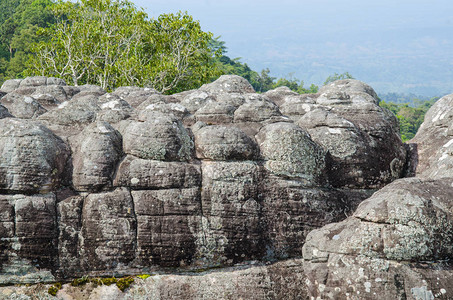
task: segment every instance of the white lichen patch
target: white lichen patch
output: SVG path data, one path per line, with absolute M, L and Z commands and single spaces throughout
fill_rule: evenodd
M 336 128 L 328 128 L 329 133 L 334 134 L 341 134 L 342 132 L 340 129 Z

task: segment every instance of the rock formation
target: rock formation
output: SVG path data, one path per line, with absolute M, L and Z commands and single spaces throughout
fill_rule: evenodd
M 328 224 L 322 228 L 310 232 L 303 247 L 304 271 L 307 277 L 306 286 L 311 297 L 326 299 L 453 299 L 453 213 L 452 154 L 453 134 L 451 130 L 453 106 L 451 94 L 440 99 L 426 114 L 425 119 L 416 136 L 409 143 L 411 151 L 408 156 L 408 169 L 418 177 L 399 179 L 389 184 L 361 203 L 353 215 L 339 223 Z
M 453 288 L 447 279 L 453 249 L 452 192 L 449 167 L 451 154 L 449 96 L 436 103 L 410 148 L 403 145 L 398 135 L 397 121 L 390 112 L 379 107 L 376 94 L 371 87 L 357 80 L 340 80 L 322 88 L 318 94 L 300 95 L 283 87 L 258 95 L 244 78 L 229 75 L 196 89 L 169 96 L 148 88 L 122 87 L 108 94 L 97 86 L 70 87 L 57 78 L 37 77 L 6 81 L 0 91 L 0 209 L 0 284 L 68 282 L 79 277 L 102 277 L 157 274 L 144 280 L 140 279 L 124 293 L 112 286 L 92 287 L 83 292 L 67 284 L 56 295 L 68 299 L 100 299 L 102 293 L 116 299 L 171 299 L 301 299 L 313 297 L 339 299 L 373 299 L 374 295 L 385 295 L 394 299 L 422 295 L 453 297 Z M 1 298 L 30 293 L 30 289 L 9 286 L 0 289 Z M 397 179 L 415 172 L 419 178 Z M 435 133 L 436 147 L 426 141 Z

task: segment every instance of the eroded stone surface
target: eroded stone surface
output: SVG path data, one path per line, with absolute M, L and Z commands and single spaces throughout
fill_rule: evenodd
M 426 114 L 424 121 L 416 135 L 409 143 L 413 146 L 413 153 L 412 162 L 416 170 L 417 175 L 430 178 L 434 178 L 453 177 L 453 125 L 452 127 L 453 112 L 451 108 L 453 104 L 453 95 L 448 95 L 438 100 Z
M 274 174 L 284 176 L 296 178 L 304 181 L 308 185 L 322 185 L 325 181 L 324 177 L 325 171 L 325 153 L 319 145 L 312 141 L 308 133 L 299 127 L 291 123 L 273 123 L 262 128 L 257 135 L 257 139 L 261 152 L 262 157 L 266 160 L 265 167 Z
M 223 76 L 218 80 L 199 89 L 168 96 L 148 88 L 122 87 L 109 94 L 97 86 L 70 87 L 53 78 L 39 77 L 5 83 L 2 101 L 7 106 L 24 97 L 32 97 L 48 110 L 32 122 L 14 114 L 0 120 L 0 262 L 0 276 L 7 283 L 71 280 L 83 276 L 118 276 L 159 272 L 188 272 L 192 275 L 167 275 L 131 291 L 152 290 L 156 298 L 207 299 L 237 298 L 252 299 L 302 299 L 316 294 L 312 280 L 319 270 L 316 262 L 307 256 L 305 263 L 300 258 L 307 234 L 313 247 L 312 230 L 346 219 L 344 228 L 352 242 L 342 255 L 359 258 L 357 243 L 362 241 L 352 230 L 363 230 L 364 239 L 379 240 L 379 228 L 387 225 L 373 219 L 377 216 L 362 212 L 377 211 L 381 202 L 372 200 L 361 205 L 355 215 L 351 216 L 358 204 L 379 188 L 402 175 L 406 149 L 398 138 L 396 119 L 377 106 L 377 98 L 370 87 L 357 81 L 342 81 L 323 88 L 318 94 L 299 95 L 283 87 L 258 95 L 246 80 L 237 76 Z M 381 248 L 366 250 L 377 255 L 365 257 L 388 262 L 399 255 L 415 261 L 425 259 L 439 260 L 449 258 L 448 237 L 437 233 L 450 231 L 446 200 L 441 197 L 406 200 L 404 193 L 416 192 L 395 184 L 380 197 L 393 205 L 381 219 L 397 208 L 396 216 L 411 216 L 406 223 L 394 224 L 388 231 L 386 255 Z M 102 297 L 122 299 L 133 295 L 105 286 L 84 291 L 68 288 L 60 293 L 75 293 L 83 299 Z M 447 188 L 445 184 L 413 181 L 421 190 Z M 428 278 L 428 269 L 409 267 L 416 274 L 412 278 Z M 409 235 L 419 247 L 405 252 L 401 249 L 409 246 Z M 355 289 L 366 292 L 369 283 L 359 282 Z M 423 293 L 423 287 L 414 279 L 414 293 Z M 195 273 L 212 268 L 222 268 L 219 272 Z M 23 240 L 25 252 L 17 250 L 19 239 Z M 316 261 L 325 259 L 321 254 L 331 250 L 322 248 Z M 316 240 L 326 246 L 325 236 L 321 234 Z M 407 211 L 426 217 L 422 222 Z M 37 267 L 34 261 L 42 254 L 42 260 Z M 399 228 L 409 231 L 405 236 Z
M 114 174 L 118 163 L 123 154 L 122 147 L 122 139 L 120 133 L 117 131 L 106 122 L 96 122 L 88 126 L 75 138 L 73 150 L 73 182 L 74 188 L 78 191 L 98 191 L 104 188 L 111 188 Z
M 136 156 L 143 159 L 175 161 L 186 161 L 191 158 L 193 150 L 193 142 L 186 129 L 178 119 L 171 115 L 161 113 L 152 111 L 141 112 L 138 118 L 138 122 L 130 122 L 127 127 L 123 130 L 123 135 L 124 151 L 129 154 Z
M 67 173 L 66 165 L 70 154 L 68 146 L 48 129 L 38 123 L 26 120 L 6 118 L 0 120 L 0 191 L 10 193 L 18 192 L 27 193 L 44 193 L 55 189 L 65 180 Z
M 205 126 L 195 131 L 195 143 L 197 146 L 196 150 L 198 158 L 216 160 L 252 160 L 258 158 L 258 148 L 255 142 L 241 130 L 235 127 L 215 126 Z

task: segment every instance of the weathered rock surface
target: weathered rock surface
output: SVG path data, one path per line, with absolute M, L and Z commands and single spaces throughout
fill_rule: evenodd
M 267 265 L 256 264 L 249 266 L 242 266 L 209 272 L 168 275 L 156 275 L 143 279 L 134 277 L 134 283 L 124 292 L 120 291 L 116 285 L 95 285 L 91 283 L 76 287 L 66 284 L 58 292 L 56 297 L 51 297 L 47 291 L 51 285 L 41 285 L 34 287 L 14 286 L 0 287 L 0 299 L 18 299 L 29 300 L 35 297 L 42 297 L 42 299 L 63 299 L 76 300 L 89 299 L 93 300 L 110 299 L 121 300 L 132 299 L 137 300 L 154 299 L 158 300 L 171 299 L 249 299 L 253 300 L 270 299 L 283 299 L 294 300 L 307 298 L 307 293 L 304 287 L 303 265 L 301 259 L 295 259 Z
M 307 129 L 313 140 L 329 152 L 328 162 L 329 174 L 329 179 L 332 185 L 336 187 L 365 188 L 379 188 L 402 176 L 406 161 L 406 152 L 401 142 L 397 129 L 397 124 L 393 115 L 378 106 L 378 100 L 375 92 L 371 87 L 357 80 L 339 80 L 321 88 L 315 101 L 316 105 L 305 103 L 307 111 L 295 122 L 300 126 Z
M 426 114 L 424 121 L 416 135 L 409 143 L 413 145 L 413 150 L 412 164 L 416 169 L 416 174 L 419 176 L 433 178 L 453 177 L 453 121 L 453 110 L 451 109 L 453 105 L 453 95 L 447 95 L 437 101 Z
M 451 123 L 448 116 L 452 113 L 451 95 L 444 97 L 429 110 L 424 122 L 409 148 L 410 165 L 408 173 L 417 174 L 418 178 L 399 179 L 388 185 L 360 204 L 354 214 L 341 222 L 329 224 L 308 234 L 303 250 L 304 264 L 304 271 L 307 277 L 306 285 L 310 297 L 324 299 L 453 299 L 453 270 L 452 266 L 453 254 L 453 188 L 449 149 L 451 137 L 447 130 Z
M 195 131 L 195 143 L 197 146 L 197 157 L 201 159 L 207 159 L 223 161 L 224 160 L 255 160 L 258 156 L 258 147 L 254 141 L 241 130 L 235 127 L 217 126 L 205 126 Z
M 13 118 L 0 119 L 0 192 L 7 193 L 43 193 L 51 191 L 59 187 L 60 184 L 64 183 L 68 170 L 66 169 L 69 156 L 69 147 L 58 137 L 45 127 L 35 122 Z
M 57 295 L 66 299 L 213 299 L 330 299 L 360 299 L 436 297 L 453 297 L 450 283 L 453 236 L 451 171 L 449 167 L 451 154 L 450 96 L 443 98 L 427 115 L 427 120 L 410 147 L 404 147 L 398 135 L 396 118 L 377 105 L 378 99 L 372 88 L 356 80 L 338 81 L 322 88 L 317 94 L 299 95 L 284 87 L 258 95 L 244 78 L 228 75 L 199 89 L 168 96 L 148 88 L 123 87 L 109 93 L 96 86 L 71 87 L 56 78 L 37 77 L 5 82 L 2 89 L 0 116 L 0 285 L 63 281 L 85 276 L 123 276 L 147 273 L 161 274 L 139 281 L 123 293 L 114 286 L 90 287 L 86 290 L 66 285 Z M 14 103 L 29 98 L 48 111 L 42 114 L 29 114 L 25 108 L 10 111 Z M 28 293 L 24 287 L 0 287 L 0 297 Z M 410 172 L 419 174 L 421 178 L 397 179 Z M 427 140 L 433 136 L 435 147 Z
M 75 189 L 79 191 L 98 191 L 104 188 L 111 188 L 113 179 L 113 175 L 119 162 L 123 155 L 122 146 L 122 139 L 120 133 L 113 128 L 109 123 L 103 122 L 97 122 L 91 124 L 84 129 L 79 135 L 75 137 L 74 145 L 73 168 L 73 184 Z

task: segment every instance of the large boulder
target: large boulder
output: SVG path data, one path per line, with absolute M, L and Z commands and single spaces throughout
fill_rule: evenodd
M 222 124 L 233 123 L 234 113 L 237 107 L 227 103 L 219 102 L 210 102 L 199 109 L 195 114 L 196 120 L 202 122 L 209 124 Z
M 68 176 L 67 162 L 70 154 L 69 147 L 58 137 L 45 127 L 35 122 L 17 119 L 6 118 L 0 120 L 0 192 L 14 193 L 44 193 L 56 189 Z
M 313 140 L 329 152 L 328 162 L 329 174 L 329 181 L 334 187 L 359 188 L 380 188 L 403 175 L 406 162 L 406 150 L 399 136 L 396 118 L 388 111 L 379 107 L 377 96 L 370 86 L 356 80 L 341 80 L 324 87 L 319 91 L 319 96 L 316 100 L 317 107 L 311 106 L 306 112 L 296 123 L 303 128 L 307 129 Z
M 21 81 L 23 81 L 23 79 L 8 79 L 10 80 L 6 80 L 2 85 L 0 90 L 3 92 L 8 93 L 12 92 L 18 88 L 19 88 Z
M 453 177 L 453 125 L 453 94 L 442 97 L 436 102 L 425 115 L 425 118 L 416 135 L 409 143 L 413 145 L 413 150 L 412 163 L 415 169 L 417 175 L 430 178 L 434 178 Z
M 187 130 L 178 119 L 173 116 L 153 111 L 148 111 L 144 110 L 139 116 L 139 121 L 132 121 L 122 130 L 124 149 L 125 153 L 144 159 L 168 161 L 187 161 L 192 157 L 193 147 L 193 142 Z
M 88 125 L 75 139 L 73 149 L 73 182 L 74 188 L 78 191 L 98 191 L 104 188 L 108 188 L 112 187 L 113 175 L 116 169 L 117 165 L 123 154 L 122 147 L 122 138 L 119 132 L 114 129 L 111 125 L 105 122 L 98 122 Z
M 17 96 L 14 100 L 8 107 L 9 111 L 18 118 L 27 119 L 36 119 L 47 111 L 40 103 L 33 98 L 28 96 Z
M 271 90 L 270 90 L 264 93 L 264 95 L 270 99 L 272 101 L 279 106 L 280 106 L 285 102 L 286 98 L 293 96 L 299 96 L 299 94 L 298 93 L 293 91 L 289 88 L 285 86 L 281 86 Z
M 68 96 L 63 86 L 59 85 L 49 85 L 45 86 L 40 86 L 36 88 L 36 89 L 30 96 L 37 100 L 40 104 L 46 107 L 52 108 L 63 102 L 68 100 Z
M 235 110 L 234 115 L 234 122 L 238 123 L 241 122 L 265 122 L 263 121 L 274 122 L 283 121 L 282 115 L 279 110 L 278 106 L 264 96 L 257 94 L 246 94 L 245 97 L 245 102 Z
M 239 76 L 235 75 L 222 75 L 215 81 L 211 83 L 203 85 L 200 90 L 210 93 L 214 94 L 229 93 L 254 93 L 255 91 L 249 82 L 245 79 Z
M 303 182 L 308 186 L 319 185 L 325 184 L 325 158 L 326 152 L 317 144 L 312 140 L 307 132 L 295 124 L 279 122 L 267 125 L 261 129 L 256 138 L 263 158 L 265 161 L 265 168 L 274 174 L 291 178 L 294 178 Z
M 450 180 L 424 180 L 413 178 L 395 181 L 376 193 L 370 198 L 361 203 L 355 213 L 344 221 L 327 225 L 310 233 L 303 248 L 303 257 L 308 262 L 305 269 L 308 277 L 308 284 L 312 296 L 333 299 L 346 297 L 351 292 L 370 296 L 377 295 L 386 298 L 404 295 L 414 295 L 424 286 L 428 290 L 434 289 L 433 295 L 443 289 L 451 294 L 451 283 L 443 282 L 429 274 L 429 270 L 439 262 L 447 261 L 453 257 L 453 223 L 452 204 L 453 190 Z M 440 266 L 439 273 L 445 272 L 442 277 L 453 275 L 451 268 L 444 269 Z M 410 265 L 411 262 L 424 264 Z M 404 267 L 399 262 L 407 262 Z M 352 291 L 348 286 L 354 286 Z
M 205 126 L 200 128 L 194 132 L 197 157 L 201 159 L 222 160 L 252 160 L 257 158 L 259 150 L 255 142 L 241 130 L 235 127 L 228 127 L 216 125 L 212 126 Z
M 101 110 L 98 104 L 98 100 L 99 96 L 92 94 L 84 94 L 80 93 L 75 97 L 70 100 L 71 101 L 66 101 L 60 104 L 57 108 L 46 113 L 40 116 L 39 120 L 44 120 L 49 122 L 53 124 L 64 125 L 86 125 L 95 121 L 96 117 L 96 113 Z

